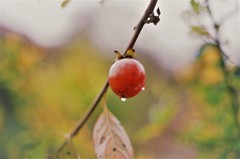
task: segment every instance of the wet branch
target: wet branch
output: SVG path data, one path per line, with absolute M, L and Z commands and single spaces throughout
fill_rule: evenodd
M 160 12 L 159 8 L 158 7 L 157 12 L 158 16 L 155 16 L 153 12 L 154 12 L 154 9 L 158 0 L 151 0 L 146 10 L 135 29 L 134 29 L 135 31 L 128 45 L 124 54 L 126 54 L 127 50 L 131 49 L 133 48 L 140 33 L 144 25 L 147 23 L 147 24 L 152 23 L 156 25 L 160 20 L 159 18 Z M 68 138 L 71 139 L 78 134 L 79 131 L 89 118 L 92 114 L 94 111 L 109 87 L 108 81 L 107 79 L 102 89 L 96 98 L 93 102 L 89 107 L 89 108 L 86 112 L 86 113 L 79 121 L 73 129 L 68 135 Z M 66 145 L 68 141 L 66 139 L 61 146 L 59 148 L 56 153 L 56 156 L 63 150 Z

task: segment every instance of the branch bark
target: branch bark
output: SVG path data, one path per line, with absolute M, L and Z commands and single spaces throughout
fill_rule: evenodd
M 126 53 L 128 50 L 133 48 L 140 33 L 145 23 L 145 22 L 153 12 L 154 9 L 158 0 L 151 0 L 145 12 L 140 20 L 138 24 L 135 28 L 135 31 L 132 38 L 129 43 L 126 49 L 124 54 L 126 54 Z
M 89 118 L 92 114 L 101 100 L 103 96 L 106 92 L 109 86 L 108 80 L 107 79 L 102 89 L 96 98 L 93 102 L 89 107 L 89 108 L 86 112 L 86 113 L 79 121 L 73 129 L 69 134 L 69 138 L 71 139 L 78 134 L 79 131 Z M 135 28 L 135 31 L 128 45 L 124 54 L 126 54 L 127 50 L 132 49 L 134 46 L 143 27 L 146 23 L 145 22 L 153 12 L 158 0 L 151 0 L 145 12 L 140 20 L 138 24 Z M 67 140 L 65 140 L 61 146 L 59 148 L 56 153 L 56 157 L 61 152 L 66 145 L 67 144 Z

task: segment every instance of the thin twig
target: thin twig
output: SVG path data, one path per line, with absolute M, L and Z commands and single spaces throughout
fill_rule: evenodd
M 103 96 L 106 92 L 109 86 L 108 81 L 107 79 L 105 83 L 105 84 L 100 92 L 96 98 L 90 106 L 86 113 L 81 119 L 70 133 L 69 136 L 70 139 L 77 135 L 79 131 L 89 118 L 94 111 L 97 106 L 101 100 Z M 130 41 L 125 52 L 126 54 L 127 50 L 128 50 L 133 48 L 140 33 L 145 23 L 145 22 L 153 12 L 155 7 L 158 0 L 151 0 L 144 14 L 140 20 Z M 67 144 L 67 140 L 65 140 L 61 146 L 59 148 L 56 153 L 56 157 L 61 152 L 66 145 Z
M 137 26 L 134 28 L 135 30 L 134 34 L 126 49 L 124 54 L 126 54 L 126 53 L 128 50 L 133 48 L 140 33 L 145 23 L 145 22 L 153 12 L 154 9 L 158 0 L 151 0 L 146 10 L 145 11 L 145 12 L 139 22 Z
M 219 39 L 220 39 L 219 31 L 220 27 L 220 23 L 217 22 L 213 16 L 212 11 L 210 8 L 209 1 L 210 0 L 205 0 L 206 4 L 207 11 L 210 17 L 210 19 L 214 28 L 216 36 L 215 34 L 215 38 L 213 38 L 214 42 L 218 45 L 216 46 L 220 46 L 221 48 L 221 43 Z M 220 49 L 221 51 L 222 56 L 227 60 L 230 60 L 228 61 L 232 62 L 227 54 L 224 53 L 222 49 Z
M 103 96 L 107 90 L 109 85 L 107 80 L 105 83 L 105 84 L 100 92 L 96 98 L 93 102 L 89 107 L 89 108 L 86 113 L 79 121 L 72 131 L 69 133 L 69 137 L 70 139 L 77 135 L 79 131 L 86 122 L 91 115 L 94 111 L 98 104 L 101 100 Z M 66 139 L 64 142 L 59 148 L 56 154 L 57 157 L 58 155 L 63 149 L 66 145 L 68 141 Z
M 216 44 L 222 55 L 221 58 L 221 67 L 223 72 L 225 84 L 226 84 L 227 90 L 230 96 L 231 105 L 232 109 L 233 118 L 238 132 L 238 137 L 240 137 L 240 122 L 238 117 L 239 113 L 240 106 L 239 104 L 237 90 L 230 84 L 229 77 L 229 73 L 227 69 L 227 67 L 224 60 L 224 57 L 226 57 L 226 55 L 224 52 L 222 47 L 220 43 L 219 31 L 220 27 L 218 23 L 215 20 L 212 14 L 211 9 L 209 4 L 209 0 L 205 0 L 208 13 L 210 17 L 212 22 L 215 29 L 216 36 L 214 41 L 215 41 Z

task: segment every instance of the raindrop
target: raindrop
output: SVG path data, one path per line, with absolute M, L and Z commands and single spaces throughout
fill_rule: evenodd
M 145 87 L 142 87 L 142 91 L 145 90 Z
M 126 98 L 121 98 L 121 101 L 124 101 L 122 102 L 126 101 Z

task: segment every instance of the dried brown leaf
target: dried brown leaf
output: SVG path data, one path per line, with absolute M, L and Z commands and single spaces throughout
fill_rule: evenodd
M 104 158 L 113 159 L 129 159 L 133 158 L 133 150 L 129 138 L 124 129 L 121 125 L 117 118 L 105 107 L 104 111 L 103 112 L 99 117 L 95 125 L 93 132 L 93 136 L 95 151 L 96 154 L 98 159 L 106 159 Z

